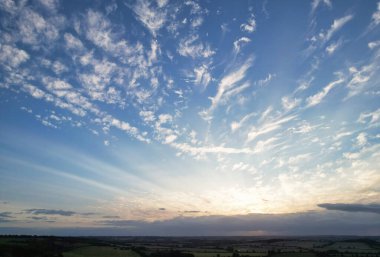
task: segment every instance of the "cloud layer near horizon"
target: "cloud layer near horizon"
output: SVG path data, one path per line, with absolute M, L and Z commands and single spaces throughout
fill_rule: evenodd
M 143 236 L 147 235 L 154 236 L 185 236 L 189 235 L 198 236 L 239 235 L 253 236 L 266 235 L 376 235 L 380 228 L 379 214 L 369 213 L 335 212 L 329 212 L 312 211 L 308 212 L 283 214 L 253 214 L 228 216 L 218 215 L 191 217 L 182 216 L 171 219 L 160 221 L 151 221 L 112 219 L 107 219 L 99 220 L 90 227 L 77 227 L 49 228 L 33 230 L 34 229 L 4 227 L 0 228 L 0 233 L 25 234 L 34 233 L 44 235 L 54 234 L 55 235 L 105 235 Z

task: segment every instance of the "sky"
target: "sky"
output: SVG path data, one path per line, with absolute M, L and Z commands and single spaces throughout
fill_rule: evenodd
M 61 0 L 0 0 L 0 234 L 202 236 L 211 235 L 380 235 L 380 2 L 376 0 L 249 1 L 165 0 L 83 1 Z

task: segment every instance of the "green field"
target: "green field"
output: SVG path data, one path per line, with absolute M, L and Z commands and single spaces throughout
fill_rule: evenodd
M 133 251 L 129 250 L 124 250 L 116 249 L 111 247 L 103 246 L 89 246 L 87 247 L 83 247 L 75 249 L 71 251 L 65 252 L 63 254 L 64 257 L 140 257 L 140 255 Z

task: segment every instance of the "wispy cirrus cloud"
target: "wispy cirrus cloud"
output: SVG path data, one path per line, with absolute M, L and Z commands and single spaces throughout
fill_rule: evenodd
M 339 41 L 331 43 L 331 44 L 326 47 L 326 52 L 330 55 L 332 55 L 337 49 L 341 47 L 342 43 L 342 42 L 340 39 Z
M 249 148 L 236 148 L 221 146 L 199 146 L 201 147 L 196 146 L 192 146 L 185 143 L 173 143 L 171 145 L 181 151 L 186 153 L 190 153 L 192 155 L 199 155 L 211 153 L 214 154 L 219 154 L 217 153 L 224 154 L 251 154 L 255 151 Z
M 372 20 L 369 26 L 370 30 L 371 29 L 375 27 L 380 24 L 380 2 L 378 2 L 377 5 L 377 10 L 373 13 L 371 19 L 372 17 Z
M 319 49 L 324 47 L 344 26 L 354 18 L 354 14 L 349 14 L 347 15 L 333 20 L 332 24 L 330 26 L 327 30 L 323 30 L 323 29 L 318 33 L 314 35 L 308 40 L 310 44 L 309 44 L 308 48 L 303 52 L 308 56 L 309 56 Z M 326 51 L 330 54 L 336 50 L 336 49 L 339 45 L 339 43 L 335 42 L 336 43 L 331 43 L 328 47 L 327 45 Z
M 227 93 L 237 88 L 239 82 L 241 82 L 246 76 L 248 69 L 250 69 L 253 63 L 254 58 L 253 57 L 249 57 L 241 66 L 230 72 L 222 78 L 220 79 L 220 83 L 219 83 L 216 95 L 214 97 L 210 98 L 212 103 L 210 108 L 209 111 L 211 111 L 215 109 L 221 102 Z
M 312 15 L 317 9 L 320 5 L 324 5 L 330 8 L 332 8 L 332 4 L 330 0 L 313 0 L 311 4 L 312 9 L 311 10 Z
M 322 101 L 333 88 L 342 83 L 345 81 L 343 78 L 340 78 L 336 80 L 331 82 L 323 88 L 323 90 L 311 96 L 310 96 L 306 99 L 307 105 L 307 107 L 311 107 L 320 104 Z
M 246 37 L 242 37 L 238 39 L 239 40 L 234 41 L 233 46 L 234 44 L 234 49 L 237 53 L 240 52 L 241 47 L 246 44 L 252 41 L 248 38 Z
M 264 135 L 274 131 L 280 129 L 282 125 L 294 119 L 298 116 L 294 115 L 288 115 L 290 116 L 280 117 L 280 118 L 265 122 L 265 123 L 258 127 L 252 127 L 247 135 L 247 143 L 251 142 L 252 141 L 258 137 L 262 135 Z
M 330 40 L 336 32 L 340 30 L 343 26 L 351 20 L 352 20 L 354 16 L 352 15 L 347 15 L 345 16 L 334 20 L 330 28 L 324 33 L 320 35 L 320 36 L 324 43 Z

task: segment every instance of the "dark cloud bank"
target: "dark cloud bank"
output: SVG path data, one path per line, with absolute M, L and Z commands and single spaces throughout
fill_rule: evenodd
M 335 204 L 329 203 L 323 203 L 325 204 L 320 204 L 317 206 L 324 208 L 328 210 L 334 210 L 350 212 L 367 212 L 380 214 L 380 204 L 349 204 L 339 203 Z
M 25 212 L 36 215 L 55 215 L 68 216 L 72 216 L 76 214 L 76 212 L 70 211 L 60 210 L 42 209 L 28 209 L 23 211 L 25 211 Z
M 111 218 L 97 221 L 97 225 L 91 228 L 66 228 L 34 229 L 4 227 L 0 229 L 0 234 L 26 234 L 71 235 L 75 236 L 82 235 L 108 235 L 143 236 L 147 235 L 152 236 L 217 236 L 240 235 L 335 235 L 379 235 L 380 231 L 380 226 L 379 205 L 375 204 L 364 205 L 360 204 L 332 204 L 327 203 L 318 205 L 327 210 L 285 214 L 255 214 L 228 216 L 216 215 L 193 217 L 182 216 L 168 220 L 150 222 L 146 221 L 117 219 Z

